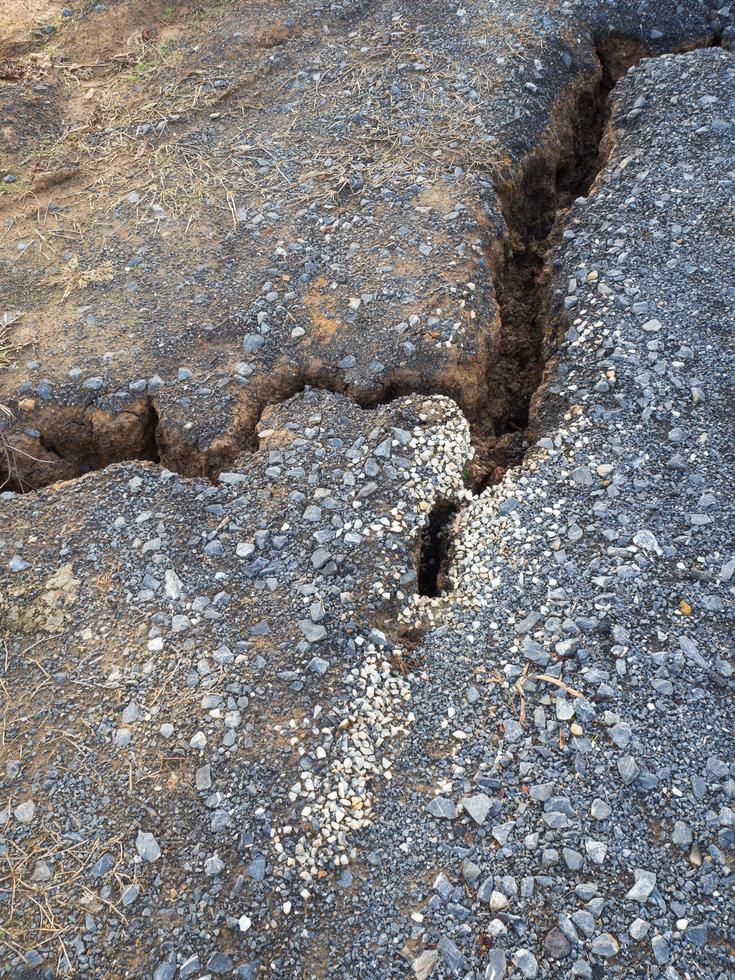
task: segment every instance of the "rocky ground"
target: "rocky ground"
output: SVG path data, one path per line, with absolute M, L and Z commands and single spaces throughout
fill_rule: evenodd
M 0 68 L 2 267 L 0 286 L 0 703 L 0 976 L 20 978 L 389 977 L 730 977 L 735 971 L 733 904 L 735 829 L 733 598 L 735 593 L 734 306 L 735 79 L 729 9 L 696 2 L 350 2 L 323 8 L 296 2 L 44 4 L 11 4 Z

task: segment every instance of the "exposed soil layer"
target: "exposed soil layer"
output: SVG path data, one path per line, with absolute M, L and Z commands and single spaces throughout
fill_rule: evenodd
M 500 315 L 499 356 L 487 380 L 488 403 L 494 408 L 492 420 L 470 419 L 478 452 L 472 471 L 473 488 L 479 493 L 487 486 L 499 482 L 507 468 L 521 464 L 528 448 L 542 436 L 543 422 L 534 412 L 548 360 L 553 353 L 565 326 L 552 318 L 550 282 L 553 273 L 549 255 L 560 239 L 568 212 L 576 198 L 589 195 L 612 150 L 605 138 L 610 115 L 609 96 L 618 81 L 649 53 L 638 41 L 612 34 L 596 42 L 598 70 L 575 85 L 557 105 L 554 120 L 542 145 L 525 159 L 517 175 L 497 189 L 509 235 L 501 266 L 490 256 Z M 714 33 L 703 47 L 717 47 L 721 39 Z M 677 54 L 692 49 L 684 46 Z
M 32 421 L 35 428 L 16 433 L 0 453 L 0 488 L 26 492 L 59 480 L 71 479 L 120 461 L 134 459 L 163 462 L 160 446 L 161 432 L 157 411 L 151 399 L 144 398 L 128 404 L 119 412 L 111 413 L 92 406 L 81 408 L 77 406 L 40 408 Z
M 270 405 L 282 403 L 309 386 L 345 394 L 367 409 L 408 394 L 444 394 L 456 399 L 469 419 L 476 453 L 468 479 L 477 492 L 500 480 L 508 467 L 520 465 L 528 448 L 542 434 L 532 406 L 542 383 L 546 362 L 563 325 L 551 321 L 549 283 L 552 271 L 548 256 L 560 237 L 566 214 L 576 197 L 588 195 L 608 153 L 603 136 L 608 115 L 608 94 L 629 67 L 648 54 L 639 42 L 613 35 L 597 42 L 598 70 L 579 78 L 558 102 L 544 139 L 496 189 L 507 231 L 504 239 L 487 242 L 486 260 L 495 290 L 497 316 L 487 327 L 493 348 L 481 397 L 466 390 L 477 386 L 473 378 L 449 376 L 441 388 L 410 373 L 387 377 L 380 388 L 366 395 L 339 381 L 329 367 L 316 361 L 313 370 L 274 372 L 269 380 L 235 407 L 234 420 L 205 445 L 187 441 L 186 431 L 160 414 L 154 397 L 148 396 L 115 412 L 94 406 L 40 407 L 32 415 L 33 428 L 0 437 L 0 486 L 22 492 L 129 459 L 153 460 L 186 475 L 216 478 L 240 453 L 257 449 L 259 428 Z
M 553 272 L 547 257 L 561 236 L 568 211 L 576 198 L 588 196 L 610 152 L 602 140 L 609 115 L 608 96 L 621 76 L 647 54 L 640 44 L 624 38 L 609 38 L 597 45 L 598 71 L 578 83 L 557 106 L 556 117 L 543 144 L 527 158 L 518 174 L 499 188 L 499 197 L 509 234 L 502 265 L 494 273 L 500 314 L 500 354 L 495 370 L 487 380 L 488 396 L 500 389 L 498 411 L 492 422 L 493 434 L 484 452 L 480 452 L 472 472 L 477 491 L 500 481 L 507 467 L 520 465 L 528 448 L 541 434 L 533 423 L 532 403 L 542 381 L 546 361 L 559 335 L 559 324 L 551 324 L 549 283 Z

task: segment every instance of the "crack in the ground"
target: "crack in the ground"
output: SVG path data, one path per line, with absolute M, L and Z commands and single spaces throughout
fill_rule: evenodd
M 562 99 L 545 141 L 525 159 L 517 175 L 498 188 L 498 196 L 508 231 L 507 252 L 494 271 L 500 318 L 500 357 L 486 383 L 490 397 L 499 383 L 502 387 L 491 436 L 473 470 L 473 488 L 478 492 L 501 481 L 507 468 L 521 465 L 527 451 L 540 436 L 533 410 L 534 398 L 541 388 L 548 355 L 561 331 L 552 329 L 549 285 L 552 273 L 549 256 L 561 238 L 567 215 L 575 199 L 588 196 L 608 157 L 603 138 L 609 117 L 609 96 L 617 81 L 647 53 L 638 44 L 619 38 L 608 38 L 596 44 L 598 72 L 575 83 Z
M 435 504 L 423 529 L 419 543 L 418 566 L 418 595 L 433 597 L 441 595 L 446 589 L 448 569 L 452 558 L 452 547 L 456 534 L 456 525 L 460 509 L 455 503 L 440 500 Z
M 541 393 L 549 352 L 562 333 L 551 328 L 550 254 L 561 238 L 567 214 L 576 198 L 588 196 L 607 161 L 610 149 L 603 139 L 610 119 L 610 93 L 629 69 L 648 55 L 642 45 L 627 38 L 609 36 L 595 42 L 599 69 L 596 77 L 582 85 L 548 139 L 526 159 L 516 179 L 507 182 L 497 191 L 509 233 L 509 247 L 501 265 L 493 271 L 501 323 L 501 356 L 493 376 L 487 379 L 488 396 L 499 382 L 504 383 L 500 409 L 492 423 L 492 437 L 479 447 L 480 460 L 472 469 L 472 487 L 476 494 L 501 481 L 507 469 L 521 465 L 528 450 L 542 436 L 534 410 L 534 400 Z M 421 540 L 418 563 L 420 595 L 436 597 L 452 588 L 448 578 L 454 539 L 465 505 L 459 509 L 441 501 L 432 510 Z M 721 39 L 714 33 L 706 46 L 717 47 Z M 555 141 L 559 151 L 549 152 Z
M 528 450 L 542 434 L 535 410 L 549 368 L 548 359 L 563 330 L 552 322 L 550 283 L 552 269 L 549 255 L 560 240 L 567 214 L 575 199 L 589 194 L 608 157 L 604 137 L 609 117 L 609 95 L 621 77 L 648 54 L 639 42 L 621 36 L 608 36 L 596 41 L 598 70 L 575 81 L 556 104 L 544 139 L 521 163 L 515 173 L 495 188 L 508 234 L 500 249 L 496 240 L 488 247 L 487 258 L 497 301 L 497 354 L 485 380 L 485 409 L 481 415 L 466 412 L 476 456 L 470 469 L 470 487 L 477 493 L 500 481 L 508 468 L 521 465 Z M 148 396 L 113 417 L 89 406 L 81 411 L 68 407 L 49 414 L 37 442 L 47 456 L 49 479 L 39 478 L 41 485 L 59 478 L 57 462 L 69 477 L 131 459 L 151 460 L 189 476 L 204 476 L 214 480 L 243 452 L 258 450 L 258 430 L 268 410 L 310 387 L 345 395 L 367 410 L 406 395 L 446 395 L 461 403 L 461 393 L 393 374 L 376 393 L 359 396 L 346 384 L 337 383 L 327 364 L 317 368 L 272 376 L 255 412 L 245 417 L 235 431 L 222 436 L 206 449 L 190 445 L 180 433 L 171 432 L 159 418 L 154 399 Z M 430 515 L 417 557 L 420 595 L 439 596 L 447 588 L 446 571 L 460 511 L 447 501 L 438 504 Z M 21 491 L 36 488 L 23 478 L 19 459 L 0 430 L 0 487 Z M 704 46 L 716 46 L 720 40 L 714 33 Z M 20 446 L 18 452 L 30 460 L 33 455 Z

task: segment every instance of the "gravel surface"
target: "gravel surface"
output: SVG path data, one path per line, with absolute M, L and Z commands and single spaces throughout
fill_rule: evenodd
M 1 832 L 0 976 L 11 978 L 400 977 L 470 978 L 599 977 L 725 978 L 735 973 L 733 905 L 735 826 L 733 599 L 735 594 L 733 185 L 735 181 L 735 68 L 729 44 L 729 12 L 694 3 L 481 3 L 343 6 L 322 12 L 294 8 L 283 40 L 228 54 L 227 66 L 270 58 L 272 98 L 251 141 L 271 139 L 258 214 L 209 213 L 207 232 L 186 245 L 187 214 L 159 214 L 161 228 L 116 211 L 101 260 L 127 258 L 126 279 L 41 287 L 42 267 L 5 258 L 13 304 L 38 333 L 36 361 L 13 352 L 0 391 L 15 416 L 4 436 L 17 450 L 7 474 L 17 492 L 0 493 Z M 229 8 L 201 39 L 201 63 L 220 65 L 244 12 Z M 421 163 L 411 154 L 430 126 L 460 121 Z M 355 125 L 363 166 L 330 170 Z M 278 142 L 286 106 L 303 108 L 302 137 Z M 225 121 L 208 143 L 214 161 L 239 124 L 224 102 Z M 396 167 L 381 127 L 403 119 L 395 138 L 412 152 Z M 304 161 L 339 183 L 329 205 Z M 121 250 L 129 235 L 149 237 L 138 263 Z M 184 139 L 213 130 L 199 116 L 186 120 Z M 281 184 L 299 172 L 308 176 L 300 199 Z M 86 249 L 98 246 L 103 222 L 89 226 Z M 183 259 L 202 267 L 189 283 Z

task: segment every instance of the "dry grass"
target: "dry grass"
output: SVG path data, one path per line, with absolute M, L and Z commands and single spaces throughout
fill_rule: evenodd
M 125 887 L 137 879 L 126 860 L 124 842 L 131 832 L 122 819 L 118 827 L 104 833 L 84 831 L 84 839 L 74 839 L 56 818 L 52 807 L 40 802 L 31 830 L 18 832 L 17 824 L 6 836 L 7 846 L 0 858 L 0 887 L 8 896 L 0 926 L 0 944 L 21 959 L 34 950 L 42 950 L 50 964 L 55 956 L 55 976 L 74 976 L 74 955 L 66 934 L 77 935 L 84 911 L 96 916 L 113 915 L 125 927 L 128 922 L 120 899 Z M 97 755 L 87 745 L 87 726 L 83 720 L 75 727 L 67 717 L 56 726 L 47 722 L 39 726 L 38 717 L 46 717 L 58 696 L 48 660 L 69 669 L 60 642 L 70 631 L 53 635 L 43 634 L 25 647 L 12 643 L 12 634 L 2 629 L 5 596 L 0 595 L 0 732 L 0 770 L 10 759 L 24 762 L 28 781 L 50 764 L 60 772 L 62 785 L 66 772 L 83 772 L 96 783 Z M 75 659 L 69 682 L 82 687 L 77 696 L 83 706 L 97 700 L 101 686 L 81 679 L 90 671 L 89 663 Z M 113 886 L 113 895 L 104 898 L 89 869 L 105 853 L 114 856 L 106 881 Z M 30 795 L 14 786 L 7 793 L 10 810 Z M 54 645 L 59 660 L 48 650 L 35 653 L 40 645 Z M 87 711 L 81 707 L 82 719 Z
M 8 917 L 0 932 L 2 940 L 16 956 L 22 957 L 36 948 L 56 948 L 57 970 L 67 974 L 73 967 L 64 939 L 67 932 L 74 929 L 79 907 L 98 911 L 105 907 L 126 923 L 126 919 L 120 908 L 109 900 L 104 900 L 79 880 L 103 852 L 118 849 L 118 866 L 121 860 L 122 834 L 103 843 L 86 841 L 70 844 L 58 834 L 50 823 L 46 823 L 21 845 L 11 839 L 0 870 L 0 883 L 10 894 Z M 38 862 L 44 862 L 53 870 L 49 882 L 37 879 Z M 112 872 L 119 884 L 124 884 L 116 868 Z
M 428 45 L 419 31 L 397 16 L 391 25 L 389 40 L 366 33 L 349 51 L 339 70 L 326 68 L 313 83 L 313 114 L 270 115 L 266 107 L 279 97 L 279 84 L 273 85 L 267 49 L 236 73 L 202 68 L 184 45 L 153 44 L 142 34 L 131 41 L 127 50 L 102 67 L 104 77 L 95 83 L 101 65 L 48 64 L 82 92 L 89 123 L 69 128 L 35 160 L 36 171 L 79 173 L 88 197 L 88 221 L 123 208 L 138 222 L 184 217 L 188 225 L 211 210 L 229 213 L 237 226 L 237 202 L 247 195 L 262 200 L 274 193 L 289 195 L 295 203 L 338 204 L 348 188 L 348 178 L 358 164 L 366 187 L 397 183 L 419 173 L 430 179 L 456 165 L 467 171 L 495 173 L 502 164 L 497 144 L 476 122 L 499 87 L 497 75 L 485 70 L 481 61 L 469 66 Z M 386 91 L 397 77 L 412 89 L 413 99 L 378 108 L 358 129 L 336 132 L 329 123 L 338 116 L 350 115 L 366 91 Z M 487 23 L 482 30 L 491 37 L 504 32 L 506 54 L 514 58 L 528 25 Z M 480 96 L 473 101 L 451 90 L 458 76 L 463 76 Z M 274 164 L 266 171 L 255 161 L 270 157 Z
M 76 930 L 80 910 L 98 912 L 105 907 L 125 922 L 125 916 L 119 907 L 91 890 L 85 883 L 90 866 L 105 852 L 117 852 L 117 861 L 111 872 L 119 884 L 127 876 L 121 875 L 123 833 L 119 833 L 104 841 L 89 839 L 71 842 L 53 819 L 46 819 L 43 811 L 37 813 L 32 835 L 6 835 L 7 847 L 0 861 L 0 886 L 9 896 L 0 928 L 0 942 L 15 955 L 22 958 L 33 950 L 55 951 L 58 975 L 69 975 L 73 965 L 65 941 L 67 932 Z M 4 709 L 0 726 L 0 767 L 10 759 L 22 758 L 26 750 L 24 743 L 38 734 L 34 714 L 41 704 L 45 712 L 55 697 L 52 676 L 30 653 L 41 644 L 58 640 L 61 636 L 43 636 L 12 656 L 9 636 L 3 633 L 0 638 L 0 701 Z M 77 739 L 73 730 L 44 728 L 44 739 L 36 748 L 35 760 L 52 757 L 57 768 L 69 765 L 87 767 L 91 761 L 90 753 Z M 25 683 L 5 681 L 21 668 Z M 23 799 L 10 797 L 11 808 Z M 40 676 L 30 669 L 36 667 Z
M 6 362 L 10 353 L 21 348 L 24 345 L 11 342 L 10 335 L 10 328 L 21 319 L 23 315 L 21 311 L 13 310 L 15 311 L 6 311 L 0 314 L 0 366 L 3 366 Z
M 111 270 L 89 259 L 60 263 L 59 250 L 83 252 L 113 229 L 120 242 L 131 233 L 157 234 L 162 222 L 182 221 L 174 233 L 185 235 L 205 223 L 238 225 L 243 208 L 258 210 L 267 199 L 279 198 L 289 212 L 305 206 L 340 207 L 348 203 L 355 173 L 359 173 L 364 188 L 401 187 L 417 179 L 432 182 L 455 170 L 505 179 L 508 162 L 501 151 L 502 137 L 486 129 L 483 120 L 492 119 L 504 74 L 494 69 L 495 56 L 514 64 L 536 36 L 532 23 L 513 16 L 471 22 L 472 58 L 436 44 L 423 30 L 397 14 L 386 31 L 376 35 L 370 22 L 334 62 L 314 73 L 292 112 L 273 111 L 293 100 L 292 74 L 280 72 L 271 47 L 254 42 L 241 63 L 214 64 L 227 20 L 243 25 L 225 6 L 216 16 L 210 8 L 207 23 L 177 22 L 179 40 L 154 43 L 144 29 L 129 39 L 124 51 L 104 61 L 78 65 L 47 49 L 32 65 L 33 73 L 62 80 L 75 118 L 53 142 L 27 157 L 31 173 L 13 185 L 12 237 L 34 239 L 24 261 L 38 264 L 65 296 L 94 282 L 109 281 Z M 63 185 L 63 208 L 49 216 L 43 191 Z M 368 106 L 359 125 L 343 126 L 359 106 Z M 384 98 L 397 80 L 404 91 L 401 99 Z
M 44 280 L 44 285 L 55 286 L 63 286 L 62 300 L 67 298 L 72 291 L 80 290 L 94 284 L 108 284 L 114 277 L 114 270 L 111 262 L 106 261 L 95 267 L 80 268 L 79 256 L 75 255 L 56 272 Z

